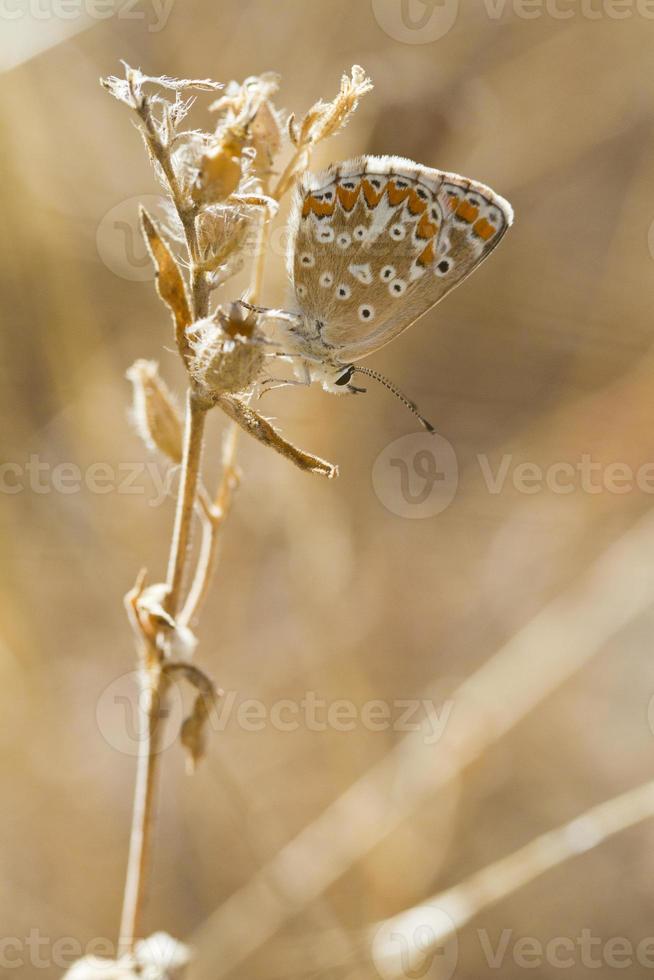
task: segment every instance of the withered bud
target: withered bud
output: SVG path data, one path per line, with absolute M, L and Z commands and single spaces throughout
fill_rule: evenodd
M 160 376 L 156 362 L 139 359 L 129 368 L 126 375 L 133 385 L 133 402 L 130 414 L 135 428 L 149 450 L 160 452 L 174 463 L 179 464 L 182 458 L 183 426 L 181 417 L 172 395 Z
M 217 309 L 214 315 L 197 322 L 189 330 L 189 341 L 193 354 L 189 366 L 190 373 L 209 397 L 216 397 L 225 394 L 234 394 L 246 391 L 260 376 L 264 364 L 265 350 L 265 338 L 257 326 L 256 314 L 237 302 Z
M 191 630 L 186 626 L 178 622 L 171 616 L 166 607 L 169 590 L 167 583 L 154 583 L 143 590 L 136 602 L 136 609 L 143 631 L 149 636 L 155 636 L 159 631 L 166 634 L 171 654 L 176 659 L 183 661 L 191 658 L 197 645 L 197 639 Z
M 205 205 L 223 202 L 238 190 L 243 172 L 243 157 L 244 139 L 236 131 L 228 129 L 223 134 L 217 145 L 202 155 L 199 161 L 199 168 L 190 193 L 195 203 Z
M 250 136 L 252 145 L 256 152 L 255 165 L 258 172 L 265 172 L 269 170 L 276 155 L 280 152 L 284 135 L 280 119 L 272 104 L 268 100 L 264 100 L 260 105 L 256 114 L 250 126 Z

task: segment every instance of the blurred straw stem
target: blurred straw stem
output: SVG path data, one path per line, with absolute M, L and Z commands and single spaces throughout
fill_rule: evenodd
M 421 963 L 430 962 L 435 949 L 485 909 L 513 893 L 549 870 L 597 846 L 616 834 L 654 816 L 654 780 L 597 805 L 571 821 L 538 837 L 523 847 L 472 875 L 456 886 L 433 896 L 424 902 L 370 928 L 368 936 L 374 962 L 387 980 L 395 976 L 400 980 L 408 975 L 406 955 L 408 950 L 411 970 L 419 970 Z M 416 949 L 416 932 L 420 928 L 420 949 Z
M 240 480 L 240 473 L 236 463 L 239 428 L 230 420 L 224 438 L 221 481 L 213 503 L 204 503 L 201 510 L 202 526 L 202 537 L 199 556 L 195 576 L 179 619 L 183 625 L 188 625 L 196 618 L 207 595 L 217 564 L 221 529 L 229 513 L 234 493 L 238 487 Z
M 190 387 L 187 394 L 186 418 L 181 480 L 178 494 L 176 514 L 168 568 L 167 581 L 169 590 L 167 598 L 168 611 L 174 618 L 181 600 L 181 593 L 188 556 L 191 526 L 197 495 L 207 406 L 194 395 Z
M 650 513 L 609 547 L 574 585 L 548 604 L 451 694 L 452 709 L 439 741 L 435 745 L 428 737 L 433 728 L 428 718 L 421 731 L 411 732 L 290 842 L 208 918 L 192 939 L 197 954 L 189 975 L 194 979 L 223 977 L 263 946 L 281 927 L 316 898 L 414 812 L 422 801 L 450 784 L 470 765 L 604 648 L 609 639 L 649 608 L 654 600 L 654 516 Z M 442 701 L 442 692 L 427 692 L 427 700 Z
M 130 844 L 119 935 L 119 954 L 130 952 L 139 936 L 147 882 L 147 873 L 151 844 L 151 828 L 154 810 L 153 805 L 163 730 L 162 722 L 165 717 L 165 704 L 169 682 L 164 671 L 158 671 L 154 679 L 150 670 L 147 685 L 142 686 L 141 693 L 147 692 L 149 702 L 145 720 L 146 730 L 140 733 Z

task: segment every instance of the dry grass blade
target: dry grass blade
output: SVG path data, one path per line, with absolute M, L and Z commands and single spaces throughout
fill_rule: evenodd
M 573 820 L 538 837 L 516 851 L 475 873 L 454 887 L 431 897 L 421 904 L 374 926 L 368 934 L 373 960 L 377 969 L 386 980 L 402 980 L 409 975 L 421 976 L 421 967 L 431 963 L 435 950 L 486 908 L 506 897 L 551 869 L 597 846 L 616 834 L 654 816 L 654 780 L 637 787 L 592 808 Z M 414 940 L 418 929 L 423 939 L 419 949 Z M 407 968 L 416 972 L 408 975 Z
M 546 606 L 450 695 L 451 711 L 435 744 L 428 737 L 434 726 L 430 718 L 417 730 L 403 737 L 392 750 L 308 825 L 266 865 L 209 917 L 194 939 L 197 955 L 192 978 L 222 978 L 268 941 L 294 915 L 304 909 L 430 797 L 448 785 L 557 688 L 588 663 L 605 646 L 606 640 L 649 608 L 654 598 L 654 568 L 650 559 L 654 543 L 654 515 L 648 515 L 602 554 L 580 582 Z M 293 882 L 283 902 L 278 897 L 286 882 Z M 440 700 L 440 694 L 427 691 L 429 704 Z M 220 964 L 217 968 L 216 951 L 220 949 Z

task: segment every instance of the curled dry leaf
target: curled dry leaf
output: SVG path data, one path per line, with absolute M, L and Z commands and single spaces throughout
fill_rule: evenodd
M 187 769 L 190 773 L 194 772 L 198 764 L 206 756 L 208 736 L 208 721 L 211 705 L 204 694 L 200 693 L 196 696 L 191 714 L 183 722 L 180 733 L 180 738 L 187 755 Z
M 171 393 L 159 373 L 157 362 L 138 359 L 128 370 L 126 375 L 133 385 L 133 405 L 130 413 L 134 426 L 149 450 L 160 452 L 172 462 L 178 465 L 182 460 L 183 424 L 180 412 Z
M 227 415 L 253 437 L 276 451 L 291 461 L 302 470 L 324 476 L 330 479 L 338 476 L 338 467 L 321 458 L 296 447 L 281 436 L 269 421 L 239 399 L 231 396 L 220 396 L 217 403 Z
M 208 723 L 211 711 L 217 700 L 224 692 L 216 687 L 211 679 L 199 668 L 189 663 L 169 661 L 164 665 L 164 670 L 168 676 L 181 674 L 198 692 L 190 715 L 184 720 L 180 732 L 180 739 L 187 753 L 187 767 L 189 772 L 193 772 L 199 762 L 205 756 L 208 738 Z
M 192 321 L 189 302 L 183 277 L 176 261 L 164 240 L 158 227 L 145 210 L 140 208 L 142 226 L 147 246 L 155 266 L 156 274 L 157 291 L 172 313 L 174 320 L 177 345 L 185 362 L 190 355 L 186 334 L 186 329 Z

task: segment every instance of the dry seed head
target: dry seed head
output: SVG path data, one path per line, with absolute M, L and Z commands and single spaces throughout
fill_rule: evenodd
M 329 103 L 320 101 L 313 106 L 306 115 L 302 123 L 300 134 L 300 142 L 317 142 L 334 134 L 345 126 L 354 112 L 357 108 L 360 97 L 370 91 L 373 87 L 371 79 L 367 77 L 363 69 L 357 65 L 353 65 L 350 76 L 342 75 L 340 91 L 334 100 Z
M 269 100 L 279 87 L 279 75 L 273 72 L 266 72 L 258 76 L 247 77 L 242 84 L 232 80 L 225 87 L 225 94 L 210 105 L 210 110 L 218 113 L 218 130 L 222 127 L 237 126 L 243 129 L 247 128 L 256 116 L 263 102 Z
M 197 223 L 198 240 L 202 256 L 205 261 L 211 261 L 212 265 L 219 266 L 225 262 L 233 252 L 240 251 L 243 246 L 251 223 L 241 206 L 237 207 L 216 205 L 203 209 L 198 216 Z
M 157 362 L 142 360 L 136 361 L 129 369 L 126 375 L 133 385 L 133 402 L 130 414 L 135 428 L 149 450 L 160 452 L 174 463 L 179 464 L 182 457 L 183 429 L 181 417 L 172 395 L 159 374 Z
M 239 303 L 232 303 L 225 307 L 219 307 L 214 315 L 197 322 L 190 328 L 188 337 L 193 353 L 189 368 L 192 375 L 204 394 L 213 399 L 225 394 L 234 394 L 248 390 L 260 376 L 265 362 L 265 338 L 257 327 L 255 313 L 247 310 Z
M 184 202 L 189 206 L 194 199 L 194 190 L 203 157 L 208 151 L 211 145 L 211 138 L 205 133 L 190 133 L 184 140 L 177 145 L 171 155 L 171 161 Z M 158 172 L 161 181 L 166 187 L 166 179 L 159 167 Z

